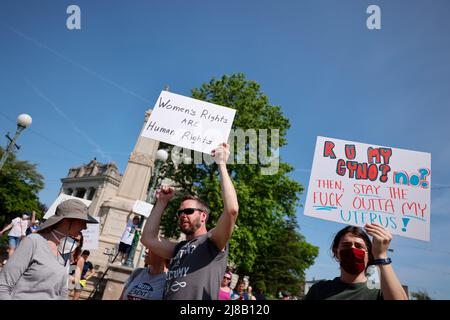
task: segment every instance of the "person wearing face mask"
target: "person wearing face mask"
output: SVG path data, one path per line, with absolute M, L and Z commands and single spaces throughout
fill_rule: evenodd
M 61 202 L 56 209 L 55 214 L 43 223 L 37 233 L 32 233 L 23 240 L 13 255 L 0 273 L 0 300 L 41 300 L 68 299 L 68 262 L 71 253 L 75 248 L 77 242 L 73 239 L 85 228 L 87 223 L 98 223 L 95 219 L 88 215 L 88 209 L 84 203 L 75 199 L 71 199 Z
M 390 258 L 388 258 L 387 253 L 392 238 L 392 234 L 379 225 L 375 224 L 367 224 L 364 226 L 366 233 L 362 228 L 353 226 L 348 226 L 339 231 L 336 235 L 332 244 L 332 251 L 334 258 L 340 263 L 340 276 L 332 280 L 318 282 L 312 286 L 305 297 L 305 300 L 322 300 L 326 299 L 333 300 L 407 300 L 408 298 L 392 267 Z M 375 265 L 379 268 L 381 289 L 370 289 L 367 285 L 366 270 L 369 265 Z M 368 235 L 373 236 L 372 242 Z

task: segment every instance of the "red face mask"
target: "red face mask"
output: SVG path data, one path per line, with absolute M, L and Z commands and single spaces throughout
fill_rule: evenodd
M 340 262 L 340 266 L 347 272 L 351 274 L 356 275 L 360 274 L 361 272 L 365 270 L 365 251 L 360 249 L 354 248 L 350 248 L 346 249 L 343 249 L 339 251 Z

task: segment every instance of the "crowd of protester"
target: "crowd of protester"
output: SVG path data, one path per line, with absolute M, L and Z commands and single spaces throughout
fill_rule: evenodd
M 229 242 L 238 216 L 239 208 L 236 192 L 226 166 L 230 153 L 228 144 L 224 143 L 212 151 L 212 155 L 219 171 L 223 210 L 214 228 L 208 230 L 206 224 L 210 215 L 210 208 L 207 202 L 192 194 L 185 195 L 176 213 L 179 227 L 186 237 L 182 242 L 160 236 L 160 221 L 176 191 L 172 186 L 161 186 L 156 193 L 156 201 L 147 222 L 141 231 L 139 216 L 128 221 L 119 243 L 120 263 L 124 264 L 130 253 L 130 249 L 138 232 L 143 232 L 140 241 L 146 247 L 145 268 L 135 268 L 125 283 L 120 300 L 266 300 L 265 285 L 256 283 L 255 293 L 247 278 L 237 275 L 228 268 Z M 57 205 L 55 214 L 40 224 L 35 218 L 35 213 L 26 213 L 12 220 L 0 233 L 8 232 L 8 260 L 3 262 L 3 268 L 0 274 L 0 299 L 68 299 L 69 295 L 75 300 L 80 299 L 80 294 L 86 283 L 95 273 L 92 263 L 88 260 L 90 252 L 83 249 L 83 237 L 81 231 L 86 229 L 88 223 L 99 223 L 88 214 L 88 207 L 81 201 L 72 198 Z M 381 226 L 367 223 L 364 228 L 348 226 L 338 232 L 332 244 L 332 253 L 339 265 L 340 275 L 332 280 L 319 282 L 312 286 L 306 295 L 306 300 L 339 299 L 360 299 L 373 300 L 378 299 L 403 300 L 408 298 L 392 268 L 391 261 L 386 254 L 393 236 Z M 378 265 L 380 272 L 380 289 L 367 287 L 366 269 L 371 265 Z M 278 298 L 284 300 L 295 299 L 285 290 L 280 290 Z

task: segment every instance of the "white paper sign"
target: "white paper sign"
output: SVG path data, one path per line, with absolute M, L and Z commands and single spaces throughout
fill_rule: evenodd
M 162 91 L 144 128 L 141 135 L 145 137 L 164 142 L 184 148 L 210 154 L 212 150 L 222 143 L 227 141 L 234 118 L 236 110 L 222 106 L 191 98 L 176 94 L 166 91 Z
M 148 218 L 152 210 L 153 206 L 153 205 L 147 202 L 139 200 L 136 200 L 133 207 L 132 211 L 137 214 L 144 216 L 147 218 Z
M 89 223 L 87 224 L 87 228 L 86 230 L 82 230 L 83 238 L 83 245 L 82 249 L 85 250 L 94 250 L 98 249 L 99 237 L 99 228 L 100 224 Z M 99 223 L 99 218 L 95 217 L 92 218 L 96 219 Z
M 85 205 L 89 207 L 92 201 L 76 197 L 64 194 L 60 194 L 47 211 L 44 216 L 43 219 L 47 219 L 55 214 L 56 209 L 59 204 L 65 200 L 74 199 L 82 201 Z
M 430 221 L 431 159 L 431 153 L 426 153 L 366 144 L 323 137 L 318 137 L 316 145 L 313 163 L 304 212 L 305 215 L 345 224 L 361 226 L 367 223 L 376 223 L 384 227 L 394 234 L 426 241 L 430 241 Z

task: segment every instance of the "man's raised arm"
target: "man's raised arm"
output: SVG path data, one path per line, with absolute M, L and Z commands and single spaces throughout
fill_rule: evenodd
M 167 259 L 171 259 L 176 243 L 159 236 L 160 223 L 161 217 L 168 203 L 174 194 L 174 188 L 165 186 L 162 186 L 156 193 L 156 202 L 146 223 L 141 236 L 141 243 L 152 252 L 159 256 Z
M 218 166 L 220 175 L 220 181 L 222 198 L 224 205 L 224 210 L 217 223 L 216 227 L 211 232 L 211 239 L 219 249 L 223 250 L 231 236 L 235 225 L 239 209 L 236 192 L 227 170 L 226 163 L 230 155 L 229 148 L 229 144 L 224 143 L 214 150 L 213 150 L 212 154 Z

